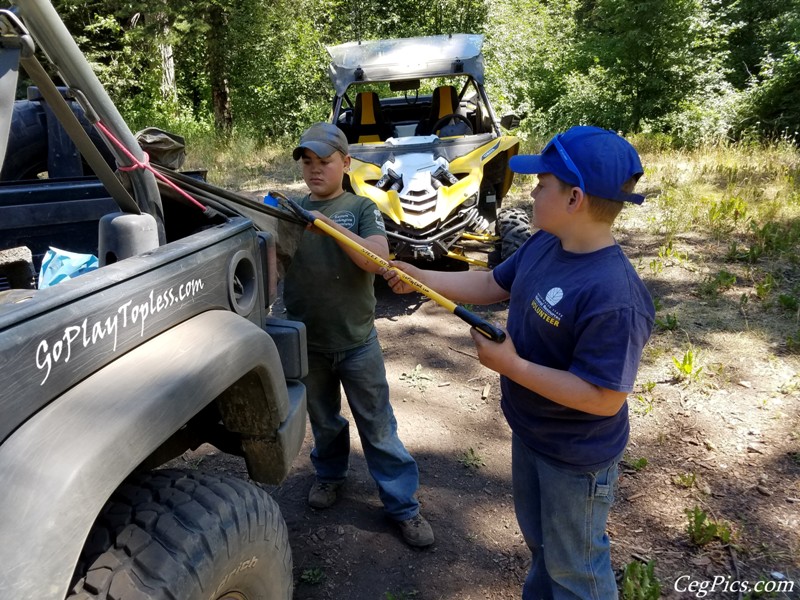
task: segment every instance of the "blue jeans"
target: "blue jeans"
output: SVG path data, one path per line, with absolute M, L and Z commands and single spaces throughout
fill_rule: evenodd
M 608 467 L 595 472 L 582 473 L 559 468 L 547 462 L 530 450 L 515 433 L 512 440 L 512 477 L 516 515 L 523 536 L 532 553 L 531 567 L 523 587 L 522 600 L 614 600 L 619 597 L 610 558 L 610 545 L 606 530 L 606 523 L 618 477 L 618 458 Z
M 323 482 L 342 482 L 347 477 L 350 447 L 349 422 L 341 414 L 341 383 L 356 424 L 369 471 L 377 485 L 380 498 L 389 517 L 399 521 L 410 519 L 419 513 L 419 504 L 415 496 L 419 483 L 418 466 L 398 437 L 396 420 L 389 399 L 389 391 L 382 354 L 377 337 L 374 333 L 368 342 L 352 350 L 328 353 L 308 351 L 309 372 L 304 380 L 307 390 L 308 410 L 314 441 L 311 458 L 319 480 Z

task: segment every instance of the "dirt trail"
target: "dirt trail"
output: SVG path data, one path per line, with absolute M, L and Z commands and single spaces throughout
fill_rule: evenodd
M 704 273 L 674 263 L 657 277 L 642 276 L 653 294 L 663 303 L 660 314 L 679 314 L 681 328 L 656 331 L 645 353 L 636 391 L 629 397 L 633 431 L 609 524 L 614 567 L 620 569 L 629 562 L 655 560 L 663 598 L 697 598 L 698 594 L 684 591 L 690 582 L 708 586 L 716 576 L 730 587 L 706 598 L 800 598 L 800 358 L 782 351 L 768 313 L 747 316 L 737 311 L 739 290 L 714 302 L 700 301 L 692 291 Z M 465 600 L 519 598 L 529 558 L 515 520 L 511 496 L 510 432 L 499 408 L 498 376 L 478 364 L 466 324 L 435 304 L 416 295 L 396 296 L 380 287 L 376 320 L 402 440 L 419 463 L 421 478 L 420 500 L 438 540 L 427 550 L 410 549 L 385 519 L 353 426 L 351 473 L 340 503 L 322 512 L 308 508 L 305 498 L 313 479 L 310 432 L 286 482 L 271 490 L 286 517 L 295 562 L 296 600 Z M 247 475 L 242 461 L 205 446 L 179 459 L 199 468 Z M 690 541 L 686 511 L 704 511 L 706 524 L 730 525 L 730 542 L 713 541 L 700 547 Z M 618 238 L 635 265 L 646 265 L 657 254 L 658 242 L 635 230 Z M 702 356 L 704 371 L 695 381 L 677 379 L 673 357 L 680 359 L 689 334 Z M 768 596 L 733 592 L 731 582 L 754 584 L 760 580 L 795 590 Z M 475 311 L 493 322 L 505 323 L 506 306 L 499 305 Z

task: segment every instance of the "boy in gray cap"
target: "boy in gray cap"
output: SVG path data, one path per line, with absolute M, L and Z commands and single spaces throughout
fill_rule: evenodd
M 618 596 L 605 528 L 629 431 L 627 394 L 633 390 L 641 354 L 653 328 L 654 307 L 649 293 L 612 235 L 611 226 L 625 202 L 640 204 L 644 198 L 632 191 L 643 171 L 637 152 L 625 139 L 613 132 L 595 127 L 578 126 L 554 137 L 538 155 L 513 156 L 509 167 L 517 173 L 536 174 L 532 225 L 539 229 L 517 252 L 492 271 L 449 273 L 424 271 L 399 262 L 396 266 L 456 302 L 487 304 L 509 300 L 507 340 L 499 345 L 472 331 L 481 364 L 501 374 L 501 407 L 512 431 L 512 475 L 515 509 L 520 529 L 532 553 L 531 567 L 523 587 L 522 600 L 613 600 Z M 383 275 L 397 293 L 413 291 L 390 270 Z
M 388 517 L 397 523 L 405 541 L 411 546 L 424 547 L 434 543 L 433 530 L 421 514 L 416 494 L 419 484 L 418 466 L 398 437 L 397 425 L 389 399 L 389 389 L 381 350 L 374 325 L 374 275 L 379 268 L 357 252 L 310 226 L 304 233 L 284 280 L 284 301 L 290 318 L 302 321 L 307 328 L 309 373 L 304 380 L 308 396 L 308 409 L 314 441 L 311 457 L 317 476 L 308 496 L 309 505 L 320 510 L 335 503 L 348 471 L 350 446 L 349 423 L 341 414 L 341 384 L 356 423 L 369 471 L 375 482 Z M 292 157 L 301 161 L 304 181 L 311 192 L 298 202 L 319 218 L 379 256 L 388 259 L 389 253 L 382 213 L 370 200 L 344 191 L 342 183 L 350 164 L 346 137 L 338 127 L 329 123 L 316 123 L 304 132 Z

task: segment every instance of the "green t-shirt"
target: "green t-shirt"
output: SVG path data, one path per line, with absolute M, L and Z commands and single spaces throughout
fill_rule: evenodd
M 349 350 L 365 343 L 369 338 L 374 326 L 374 312 L 376 301 L 374 291 L 374 275 L 358 268 L 331 236 L 305 231 L 284 279 L 284 301 L 289 318 L 305 323 L 309 349 L 330 352 Z M 311 200 L 308 195 L 299 202 L 305 209 L 317 211 L 363 238 L 386 233 L 381 213 L 373 202 L 366 198 L 346 192 L 332 200 Z

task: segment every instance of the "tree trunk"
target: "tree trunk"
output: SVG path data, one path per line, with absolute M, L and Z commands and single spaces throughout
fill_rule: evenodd
M 171 44 L 163 43 L 158 43 L 161 57 L 162 70 L 161 85 L 161 93 L 164 100 L 168 102 L 177 103 L 177 90 L 175 78 L 175 71 L 173 55 L 173 48 Z
M 175 77 L 175 70 L 172 45 L 167 43 L 159 43 L 159 47 L 161 58 L 162 69 L 161 88 L 162 97 L 165 101 L 172 102 L 177 102 L 177 91 Z
M 208 21 L 210 28 L 207 39 L 207 50 L 208 72 L 210 80 L 215 127 L 218 133 L 226 136 L 231 133 L 233 120 L 230 97 L 227 68 L 228 64 L 227 56 L 228 52 L 225 33 L 227 24 L 227 15 L 222 7 L 213 3 L 209 6 Z
M 174 59 L 173 48 L 170 38 L 171 28 L 170 17 L 167 10 L 162 10 L 155 13 L 153 17 L 153 21 L 156 27 L 156 41 L 160 57 L 161 69 L 161 83 L 160 88 L 162 99 L 168 103 L 177 104 L 177 90 Z M 167 0 L 162 0 L 162 4 L 167 5 Z

